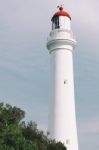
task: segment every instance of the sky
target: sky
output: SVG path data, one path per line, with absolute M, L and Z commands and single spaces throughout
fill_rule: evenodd
M 75 36 L 77 41 L 77 45 L 74 51 L 74 68 L 75 90 L 76 109 L 79 147 L 80 150 L 94 150 L 99 150 L 99 42 L 98 38 L 99 34 L 99 1 L 93 0 L 85 0 L 81 1 L 77 0 L 76 1 L 72 0 L 35 0 L 37 1 L 29 0 L 0 0 L 0 101 L 6 103 L 19 107 L 26 111 L 26 116 L 25 120 L 28 121 L 32 120 L 37 122 L 40 129 L 47 130 L 48 122 L 48 117 L 49 87 L 49 74 L 50 68 L 49 55 L 48 51 L 46 47 L 47 36 L 51 30 L 51 18 L 57 10 L 57 5 L 64 4 L 65 9 L 71 14 L 72 21 L 71 22 L 72 26 L 72 30 Z

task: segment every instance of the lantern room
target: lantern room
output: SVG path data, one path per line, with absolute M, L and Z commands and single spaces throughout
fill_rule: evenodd
M 58 6 L 59 10 L 59 11 L 54 14 L 51 20 L 52 22 L 52 30 L 57 29 L 63 29 L 70 30 L 71 26 L 70 24 L 71 18 L 69 14 L 65 11 L 64 12 L 64 8 L 62 6 Z

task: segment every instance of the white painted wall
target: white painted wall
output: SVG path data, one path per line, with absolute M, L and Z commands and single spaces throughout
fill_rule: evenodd
M 50 56 L 51 58 L 51 91 L 50 96 L 51 94 L 50 101 L 51 105 L 50 106 L 50 114 L 49 118 L 50 122 L 49 128 L 50 132 L 50 137 L 57 140 L 58 141 L 62 141 L 68 148 L 68 150 L 73 150 L 71 149 L 77 150 L 77 132 L 76 125 L 75 110 L 74 93 L 74 89 L 73 72 L 72 51 L 63 49 L 59 49 L 61 50 L 56 50 L 52 52 Z

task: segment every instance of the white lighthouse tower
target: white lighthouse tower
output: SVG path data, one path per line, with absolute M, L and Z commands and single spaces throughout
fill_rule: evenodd
M 70 15 L 66 12 L 64 11 L 62 6 L 59 6 L 59 11 L 54 14 L 51 21 L 52 21 L 52 30 L 49 35 L 47 43 L 47 47 L 49 51 L 51 60 L 51 68 L 50 93 L 50 105 L 49 124 L 49 129 L 50 137 L 55 140 L 64 143 L 67 148 L 67 150 L 78 150 L 77 132 L 76 123 L 75 106 L 74 87 L 73 68 L 73 48 L 75 47 L 76 43 L 76 42 L 73 36 L 71 28 L 71 19 Z

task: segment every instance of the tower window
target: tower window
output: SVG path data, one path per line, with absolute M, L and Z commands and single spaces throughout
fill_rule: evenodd
M 59 28 L 59 16 L 57 16 L 53 18 L 52 23 L 52 29 L 56 29 Z
M 64 80 L 64 84 L 68 83 L 67 82 L 67 80 Z
M 70 142 L 70 140 L 68 138 L 66 141 L 66 144 L 69 144 Z

